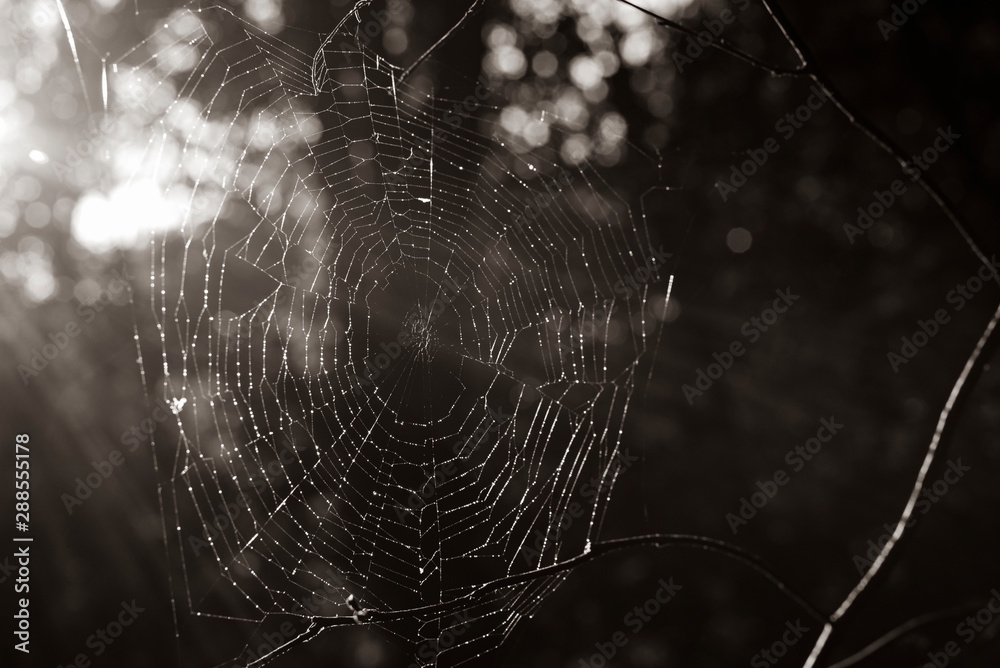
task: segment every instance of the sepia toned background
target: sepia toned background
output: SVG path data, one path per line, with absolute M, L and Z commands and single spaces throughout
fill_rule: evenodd
M 647 316 L 655 325 L 625 423 L 621 448 L 635 458 L 619 475 L 601 537 L 608 539 L 655 533 L 695 534 L 732 542 L 762 556 L 779 576 L 826 613 L 836 608 L 860 577 L 859 564 L 899 517 L 952 386 L 996 307 L 1000 291 L 989 281 L 963 296 L 981 269 L 958 228 L 864 131 L 874 127 L 912 156 L 950 132 L 960 135 L 929 167 L 929 174 L 989 258 L 998 245 L 1000 122 L 994 97 L 1000 71 L 1000 15 L 992 2 L 926 2 L 891 31 L 894 6 L 886 2 L 781 3 L 812 59 L 859 115 L 855 124 L 827 101 L 782 126 L 779 120 L 810 103 L 811 80 L 774 76 L 716 48 L 694 49 L 690 38 L 612 0 L 487 1 L 415 71 L 413 83 L 451 101 L 473 95 L 480 75 L 495 83 L 487 103 L 471 114 L 568 168 L 593 168 L 670 256 L 669 270 L 641 280 L 661 298 L 672 275 L 671 305 L 650 298 Z M 217 646 L 249 642 L 245 626 L 191 618 L 175 629 L 171 601 L 185 592 L 164 547 L 161 505 L 165 473 L 155 470 L 151 435 L 168 433 L 171 411 L 141 378 L 136 350 L 159 345 L 141 299 L 150 293 L 148 234 L 175 235 L 185 206 L 212 212 L 218 201 L 191 201 L 155 174 L 132 180 L 136 153 L 149 142 L 149 122 L 178 92 L 155 81 L 132 81 L 137 104 L 103 117 L 102 62 L 129 62 L 138 44 L 183 73 L 190 54 L 155 40 L 180 4 L 125 0 L 64 1 L 73 47 L 55 1 L 4 2 L 0 66 L 0 341 L 3 345 L 1 498 L 13 499 L 13 437 L 28 432 L 32 445 L 32 654 L 15 665 L 67 666 L 82 652 L 97 666 L 212 665 Z M 610 666 L 802 665 L 820 628 L 747 565 L 702 550 L 644 547 L 581 565 L 496 651 L 470 662 L 477 666 L 601 666 L 600 647 L 623 635 Z M 922 666 L 954 640 L 962 650 L 947 665 L 995 666 L 1000 625 L 994 617 L 967 641 L 955 627 L 994 596 L 997 578 L 1000 391 L 992 343 L 955 411 L 941 458 L 927 481 L 946 481 L 916 509 L 917 522 L 882 576 L 836 631 L 821 665 L 832 665 L 913 617 L 938 614 L 858 665 Z M 759 2 L 645 0 L 641 5 L 699 32 L 728 10 L 722 38 L 775 69 L 795 68 L 796 55 Z M 399 66 L 408 67 L 464 15 L 465 3 L 382 2 L 391 22 L 372 37 L 370 47 Z M 225 6 L 279 41 L 311 53 L 351 9 L 350 3 L 247 0 Z M 273 665 L 406 666 L 411 661 L 389 635 L 365 626 L 331 630 Z M 735 192 L 722 197 L 717 186 L 773 137 L 776 147 Z M 899 179 L 907 188 L 862 235 L 846 229 Z M 87 639 L 133 603 L 141 612 L 101 654 Z M 943 308 L 938 330 L 905 364 L 889 358 Z M 706 389 L 696 383 L 736 342 L 746 350 Z M 655 599 L 665 580 L 682 588 L 640 625 L 633 610 Z M 834 423 L 842 426 L 809 459 L 794 450 Z M 731 519 L 760 490 L 778 490 L 743 524 Z M 756 323 L 783 293 L 797 296 L 767 328 Z M 6 562 L 13 530 L 13 501 L 0 515 Z M 0 599 L 13 610 L 12 573 L 4 569 Z M 781 638 L 798 623 L 809 630 L 790 644 Z M 776 664 L 760 653 L 786 643 Z

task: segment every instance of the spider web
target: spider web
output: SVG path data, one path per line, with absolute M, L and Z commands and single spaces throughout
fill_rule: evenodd
M 153 397 L 171 405 L 177 439 L 157 439 L 157 460 L 178 632 L 207 620 L 237 624 L 245 640 L 215 663 L 256 666 L 339 624 L 376 624 L 409 645 L 419 665 L 455 665 L 496 647 L 565 577 L 534 572 L 587 551 L 601 533 L 602 517 L 621 467 L 619 445 L 640 359 L 654 330 L 650 287 L 640 280 L 636 290 L 613 290 L 620 279 L 661 271 L 643 221 L 609 191 L 593 168 L 560 168 L 557 157 L 518 144 L 489 120 L 488 80 L 474 83 L 451 99 L 408 83 L 401 71 L 361 44 L 357 9 L 332 34 L 310 45 L 279 41 L 220 7 L 177 11 L 142 44 L 107 69 L 111 93 L 128 90 L 149 115 L 150 142 L 135 161 L 134 178 L 154 175 L 178 202 L 179 229 L 156 233 L 150 245 L 150 318 L 161 350 L 140 356 Z M 478 104 L 464 109 L 474 88 Z

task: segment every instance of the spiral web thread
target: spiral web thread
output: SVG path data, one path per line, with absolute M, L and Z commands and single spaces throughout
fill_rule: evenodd
M 179 205 L 180 227 L 152 235 L 148 323 L 159 338 L 159 351 L 140 355 L 151 396 L 172 406 L 175 436 L 155 442 L 178 632 L 206 618 L 235 624 L 242 641 L 215 665 L 259 665 L 340 623 L 374 623 L 411 645 L 420 665 L 456 665 L 499 646 L 521 618 L 530 615 L 566 574 L 540 576 L 507 586 L 488 586 L 586 552 L 601 533 L 603 514 L 623 461 L 619 445 L 637 368 L 653 328 L 651 276 L 663 271 L 643 224 L 590 168 L 565 170 L 551 157 L 519 145 L 488 120 L 494 110 L 485 95 L 473 111 L 402 81 L 400 71 L 360 44 L 356 12 L 309 49 L 263 33 L 223 8 L 191 8 L 176 12 L 144 42 L 108 67 L 112 110 L 130 100 L 147 114 L 150 141 L 131 165 L 131 179 L 154 178 Z M 295 632 L 273 641 L 283 622 L 291 622 Z

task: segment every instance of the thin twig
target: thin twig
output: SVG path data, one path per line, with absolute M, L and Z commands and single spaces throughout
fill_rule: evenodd
M 891 537 L 867 571 L 826 623 L 803 668 L 812 668 L 822 653 L 835 623 L 845 615 L 860 595 L 869 587 L 904 534 L 920 494 L 923 490 L 928 472 L 933 467 L 940 452 L 944 451 L 944 433 L 951 424 L 955 406 L 971 391 L 972 385 L 967 382 L 986 360 L 981 356 L 1000 320 L 1000 306 L 986 326 L 953 386 L 946 402 L 942 409 L 906 505 Z M 816 67 L 816 60 L 808 47 L 795 31 L 781 8 L 772 0 L 761 0 L 764 7 L 797 55 L 801 63 L 795 72 L 807 76 L 822 88 L 838 110 L 852 123 L 910 173 L 916 174 L 916 180 L 944 214 L 982 265 L 987 267 L 1000 286 L 1000 275 L 982 250 L 972 233 L 962 221 L 944 194 L 925 172 L 912 164 L 901 147 L 875 126 L 861 117 L 825 74 Z M 772 68 L 736 49 L 720 45 L 719 49 L 775 75 L 788 74 Z M 694 31 L 639 7 L 626 0 L 618 0 L 652 16 L 662 24 L 690 35 Z
M 472 5 L 468 8 L 463 16 L 440 38 L 407 68 L 403 72 L 399 79 L 401 82 L 405 81 L 416 68 L 448 39 L 468 20 L 481 8 L 486 0 L 473 0 Z
M 772 0 L 760 0 L 792 47 L 803 61 L 807 76 L 824 89 L 830 99 L 852 124 L 857 127 L 904 168 L 918 175 L 916 179 L 956 229 L 966 243 L 982 264 L 989 268 L 996 281 L 1000 286 L 1000 276 L 981 249 L 981 243 L 977 242 L 966 225 L 962 223 L 954 208 L 939 187 L 928 177 L 926 172 L 906 158 L 906 152 L 893 140 L 873 124 L 863 119 L 853 106 L 837 88 L 825 73 L 815 66 L 816 60 L 807 45 L 792 29 L 788 20 L 782 9 Z
M 469 606 L 477 599 L 488 593 L 568 571 L 613 552 L 632 547 L 648 546 L 659 547 L 693 547 L 719 553 L 742 562 L 763 576 L 815 620 L 825 624 L 829 616 L 820 611 L 794 589 L 781 580 L 759 556 L 743 548 L 717 539 L 687 534 L 654 534 L 593 543 L 590 551 L 560 562 L 528 572 L 509 576 L 487 583 L 464 595 L 441 603 L 395 611 L 367 610 L 366 621 L 378 623 L 422 616 L 436 616 L 445 615 Z M 356 623 L 351 615 L 315 619 L 320 628 Z
M 937 424 L 908 500 L 900 518 L 891 536 L 863 577 L 847 596 L 830 618 L 830 625 L 834 624 L 845 615 L 856 600 L 874 579 L 903 535 L 911 518 L 920 495 L 923 490 L 928 472 L 934 463 L 939 452 L 943 452 L 943 435 L 954 414 L 953 410 L 960 398 L 968 394 L 973 386 L 967 382 L 972 374 L 977 371 L 983 360 L 981 353 L 989 341 L 1000 319 L 1000 308 L 998 306 L 955 382 L 947 400 L 939 415 Z M 822 653 L 825 642 L 825 637 L 823 643 L 818 641 L 803 668 L 811 668 Z
M 915 629 L 933 622 L 953 616 L 959 613 L 975 609 L 975 607 L 967 604 L 953 607 L 943 610 L 927 613 L 911 619 L 898 626 L 855 653 L 827 667 L 831 668 L 847 668 L 865 659 L 905 634 Z
M 724 52 L 741 60 L 753 66 L 763 70 L 776 77 L 799 76 L 807 74 L 805 62 L 794 68 L 784 68 L 771 66 L 725 40 L 720 37 L 716 37 L 707 45 L 701 45 Z M 634 8 L 651 17 L 661 25 L 668 27 L 697 39 L 699 32 L 689 28 L 677 22 L 658 15 L 654 12 L 633 3 L 628 0 L 618 0 L 622 3 Z

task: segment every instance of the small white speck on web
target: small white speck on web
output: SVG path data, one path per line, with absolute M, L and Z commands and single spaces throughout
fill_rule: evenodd
M 171 410 L 175 415 L 180 413 L 187 401 L 187 399 L 182 397 L 183 398 L 175 398 L 171 400 L 170 405 Z

